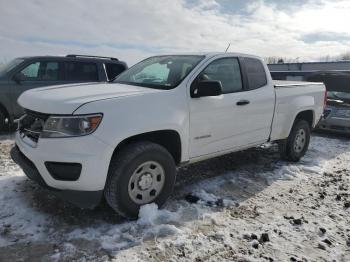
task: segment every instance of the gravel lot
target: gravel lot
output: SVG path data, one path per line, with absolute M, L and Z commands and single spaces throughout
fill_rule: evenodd
M 154 205 L 143 206 L 138 221 L 126 221 L 117 216 L 103 203 L 95 210 L 81 210 L 56 198 L 27 179 L 20 170 L 9 158 L 9 151 L 13 143 L 12 136 L 0 136 L 0 261 L 179 261 L 217 261 L 221 260 L 244 261 L 350 261 L 350 138 L 317 136 L 312 137 L 310 149 L 304 159 L 299 163 L 288 163 L 279 160 L 276 146 L 269 145 L 211 160 L 180 170 L 174 194 L 163 209 L 159 209 Z

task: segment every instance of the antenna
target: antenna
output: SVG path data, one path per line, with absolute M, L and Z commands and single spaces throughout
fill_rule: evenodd
M 231 43 L 229 43 L 227 49 L 226 47 L 225 53 L 227 53 L 227 52 L 230 47 Z

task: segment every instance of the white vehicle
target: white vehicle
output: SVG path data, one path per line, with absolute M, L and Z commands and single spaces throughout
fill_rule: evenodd
M 272 82 L 268 69 L 262 59 L 254 56 L 232 53 L 212 53 L 196 55 L 168 55 L 151 57 L 135 65 L 120 75 L 114 83 L 94 84 L 83 84 L 42 88 L 28 91 L 21 95 L 18 102 L 27 112 L 19 121 L 19 128 L 16 135 L 16 144 L 11 153 L 12 157 L 22 168 L 29 178 L 52 190 L 57 194 L 81 207 L 94 208 L 104 196 L 111 207 L 122 216 L 133 218 L 137 216 L 140 206 L 153 202 L 162 205 L 171 194 L 175 180 L 177 167 L 256 146 L 269 141 L 278 141 L 283 159 L 298 161 L 308 149 L 311 129 L 317 124 L 323 112 L 325 97 L 325 88 L 322 83 Z

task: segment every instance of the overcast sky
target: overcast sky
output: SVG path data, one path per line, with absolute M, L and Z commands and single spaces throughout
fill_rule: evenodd
M 210 51 L 224 51 L 230 41 L 231 51 L 249 53 L 264 56 L 278 56 L 308 60 L 315 60 L 321 56 L 338 54 L 350 50 L 350 0 L 344 0 L 186 0 L 59 0 L 55 1 L 35 0 L 0 0 L 0 61 L 8 60 L 14 57 L 28 55 L 61 55 L 71 53 L 90 54 L 119 57 L 131 64 L 150 55 L 162 53 Z

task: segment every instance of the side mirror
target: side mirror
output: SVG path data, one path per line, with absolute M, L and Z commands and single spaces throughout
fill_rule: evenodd
M 220 81 L 208 80 L 204 80 L 206 81 L 201 81 L 195 84 L 194 88 L 193 88 L 191 96 L 194 98 L 205 97 L 214 96 L 218 96 L 222 94 L 222 85 Z
M 13 77 L 12 79 L 18 84 L 22 84 L 21 83 L 24 79 L 22 74 L 20 73 L 16 73 Z

